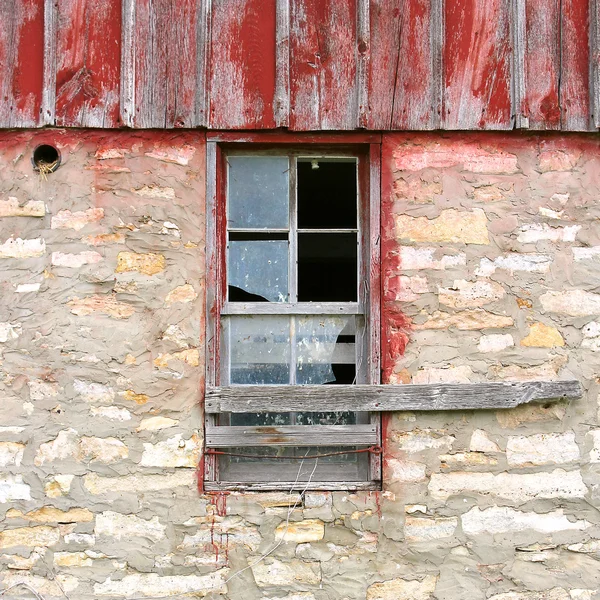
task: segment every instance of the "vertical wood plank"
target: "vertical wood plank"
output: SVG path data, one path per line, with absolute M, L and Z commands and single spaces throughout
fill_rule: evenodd
M 525 92 L 523 113 L 529 119 L 529 129 L 559 129 L 561 121 L 560 106 L 560 29 L 560 10 L 561 0 L 527 0 L 525 6 L 525 51 L 524 70 Z
M 357 118 L 357 126 L 365 129 L 368 125 L 369 85 L 370 61 L 370 7 L 369 0 L 358 0 L 357 17 L 357 106 L 358 113 Z
M 591 64 L 590 73 L 591 77 L 592 111 L 592 123 L 595 128 L 600 128 L 600 0 L 591 0 L 591 25 L 590 29 L 591 37 Z
M 435 7 L 441 3 L 427 0 L 371 0 L 370 17 L 369 119 L 368 126 L 372 129 L 433 129 L 439 121 L 439 107 L 437 90 L 439 73 L 435 67 L 435 47 L 440 41 L 436 31 Z
M 512 71 L 513 75 L 512 98 L 513 111 L 515 122 L 515 129 L 528 128 L 529 122 L 526 112 L 525 102 L 525 0 L 512 0 L 512 5 L 511 32 L 513 43 L 513 62 Z
M 195 114 L 194 125 L 198 127 L 204 127 L 208 126 L 209 110 L 208 81 L 210 54 L 211 24 L 212 4 L 211 0 L 200 0 L 200 6 L 197 24 L 196 51 L 196 84 L 195 107 Z
M 560 37 L 561 41 L 561 68 L 560 89 L 561 129 L 575 131 L 585 131 L 590 129 L 590 54 L 590 41 L 589 37 L 590 29 L 590 0 L 562 0 L 561 7 L 562 16 Z
M 26 3 L 19 0 L 3 0 L 0 4 L 0 127 L 33 127 L 40 123 L 43 84 L 44 34 L 44 0 L 32 0 Z
M 356 0 L 291 0 L 290 52 L 290 129 L 295 130 L 341 130 L 354 129 L 357 125 L 357 81 L 356 55 L 357 11 Z
M 210 87 L 210 127 L 217 129 L 269 129 L 276 127 L 273 105 L 276 94 L 276 0 L 212 0 Z
M 126 127 L 134 127 L 135 109 L 135 50 L 133 41 L 135 24 L 135 0 L 122 0 L 122 6 L 121 29 L 122 30 L 120 88 L 120 115 L 121 121 Z
M 169 128 L 194 126 L 196 117 L 197 79 L 196 47 L 197 23 L 200 0 L 136 0 L 133 31 L 135 84 L 134 89 L 135 112 L 133 120 L 134 126 L 140 128 Z
M 119 127 L 119 104 L 121 41 L 121 0 L 58 0 L 56 89 L 56 125 L 71 127 Z
M 289 96 L 289 63 L 290 59 L 289 46 L 290 16 L 289 0 L 276 0 L 276 75 L 274 107 L 274 116 L 277 127 L 287 127 L 289 122 L 289 109 L 290 105 Z
M 44 8 L 44 52 L 43 85 L 41 115 L 41 122 L 45 125 L 55 125 L 56 96 L 56 53 L 57 31 L 57 5 L 54 0 L 46 0 Z
M 512 129 L 511 104 L 511 65 L 512 43 L 510 35 L 510 0 L 445 0 L 444 90 L 443 113 L 443 129 Z

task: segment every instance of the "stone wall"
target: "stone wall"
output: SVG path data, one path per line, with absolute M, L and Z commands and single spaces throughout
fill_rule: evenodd
M 384 135 L 382 180 L 384 305 L 383 340 L 385 382 L 399 383 L 458 382 L 572 378 L 581 380 L 586 395 L 578 401 L 527 406 L 507 411 L 384 415 L 384 491 L 368 493 L 246 494 L 200 494 L 196 474 L 202 439 L 201 395 L 204 367 L 204 139 L 202 133 L 54 131 L 3 133 L 0 137 L 0 549 L 0 590 L 10 588 L 4 597 L 68 598 L 74 600 L 199 596 L 251 600 L 452 600 L 587 600 L 598 596 L 600 585 L 600 433 L 598 395 L 600 336 L 600 208 L 600 146 L 592 136 Z M 64 164 L 45 178 L 32 171 L 31 150 L 42 141 L 58 145 Z

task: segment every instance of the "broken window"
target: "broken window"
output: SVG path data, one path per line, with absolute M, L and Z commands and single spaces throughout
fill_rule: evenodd
M 267 150 L 261 153 L 231 149 L 221 154 L 221 206 L 215 189 L 215 222 L 211 225 L 216 246 L 213 263 L 224 271 L 215 287 L 214 307 L 210 307 L 213 359 L 207 383 L 243 395 L 245 386 L 264 386 L 265 395 L 281 386 L 325 386 L 373 383 L 369 368 L 369 282 L 365 280 L 369 252 L 368 217 L 365 177 L 369 173 L 368 154 L 345 151 L 333 153 Z M 295 412 L 228 412 L 207 415 L 207 488 L 285 487 L 296 484 L 312 488 L 367 487 L 379 478 L 377 460 L 367 451 L 379 438 L 379 420 L 368 413 L 351 411 L 350 401 L 347 410 L 303 411 L 301 405 Z

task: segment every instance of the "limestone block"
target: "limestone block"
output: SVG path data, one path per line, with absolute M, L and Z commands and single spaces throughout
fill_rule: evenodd
M 198 295 L 191 284 L 184 284 L 186 285 L 179 286 L 170 291 L 167 295 L 165 299 L 165 304 L 182 303 L 188 303 L 196 299 Z
M 114 421 L 124 422 L 132 419 L 132 415 L 127 409 L 114 406 L 104 406 L 98 407 L 92 406 L 90 409 L 90 416 L 103 418 Z
M 462 468 L 471 466 L 472 467 L 480 467 L 484 466 L 489 467 L 496 466 L 498 463 L 497 458 L 485 456 L 484 454 L 476 452 L 460 452 L 462 453 L 448 454 L 439 456 L 441 467 L 445 469 L 458 467 Z
M 407 239 L 414 242 L 432 242 L 478 244 L 489 245 L 489 239 L 487 227 L 487 218 L 485 212 L 479 208 L 471 211 L 458 211 L 454 209 L 442 210 L 438 218 L 430 219 L 423 217 L 413 217 L 406 215 L 395 215 L 396 239 Z
M 539 167 L 541 172 L 544 173 L 551 171 L 568 171 L 573 169 L 576 165 L 581 155 L 581 152 L 572 152 L 561 150 L 545 150 L 539 153 Z
M 551 257 L 547 255 L 537 254 L 523 254 L 513 253 L 503 256 L 496 257 L 493 261 L 487 258 L 481 258 L 479 267 L 475 271 L 475 275 L 482 277 L 488 277 L 495 273 L 496 269 L 502 269 L 512 273 L 516 272 L 535 273 L 544 273 L 548 272 L 553 261 Z
M 410 542 L 423 542 L 436 540 L 450 537 L 453 535 L 458 523 L 457 517 L 441 518 L 432 518 L 413 517 L 407 516 L 405 520 L 404 531 L 405 539 Z
M 160 523 L 157 515 L 149 520 L 142 519 L 134 515 L 123 515 L 109 510 L 97 515 L 94 531 L 96 536 L 110 537 L 119 540 L 134 537 L 146 538 L 151 540 L 157 542 L 165 537 L 166 526 Z
M 18 500 L 31 500 L 30 485 L 23 483 L 23 475 L 6 475 L 4 476 L 0 476 L 0 503 L 12 502 Z
M 407 180 L 400 178 L 393 183 L 393 189 L 395 198 L 412 202 L 424 204 L 433 202 L 435 197 L 443 193 L 443 186 L 441 181 L 427 181 L 420 178 Z
M 18 546 L 37 547 L 52 546 L 58 543 L 60 539 L 60 533 L 58 528 L 45 526 L 26 527 L 11 529 L 7 529 L 0 532 L 0 549 L 4 549 Z
M 569 431 L 564 433 L 546 434 L 537 434 L 529 436 L 512 436 L 508 438 L 506 450 L 507 461 L 510 466 L 522 466 L 553 464 L 563 464 L 578 461 L 580 457 L 579 449 L 575 439 L 574 431 Z
M 18 198 L 10 196 L 5 200 L 0 200 L 0 217 L 45 217 L 45 206 L 44 201 L 30 200 L 21 205 L 20 204 Z
M 487 304 L 495 302 L 501 299 L 505 296 L 505 289 L 499 284 L 491 281 L 481 280 L 473 282 L 469 282 L 465 280 L 455 280 L 452 288 L 439 288 L 439 294 L 438 298 L 440 303 L 457 309 L 482 307 Z
M 20 466 L 26 446 L 25 444 L 12 442 L 0 442 L 0 467 Z
M 282 539 L 286 542 L 304 543 L 322 540 L 324 536 L 324 522 L 318 519 L 306 519 L 302 521 L 287 523 L 283 522 L 276 528 L 275 533 L 276 540 Z
M 15 258 L 19 259 L 24 258 L 34 258 L 43 256 L 46 251 L 46 247 L 45 240 L 40 238 L 34 239 L 9 238 L 6 242 L 0 244 L 0 258 Z
M 122 494 L 123 493 L 139 493 L 163 490 L 171 490 L 177 487 L 181 487 L 190 488 L 196 484 L 196 474 L 195 469 L 182 469 L 172 473 L 161 475 L 142 475 L 138 474 L 119 477 L 104 477 L 100 476 L 95 473 L 90 473 L 84 476 L 84 486 L 88 492 L 94 495 L 102 495 L 112 493 Z
M 190 548 L 201 549 L 214 544 L 223 549 L 238 547 L 243 547 L 256 552 L 262 541 L 261 535 L 255 526 L 246 524 L 240 516 L 221 517 L 217 515 L 212 515 L 208 517 L 197 517 L 192 522 L 198 525 L 198 530 L 192 535 L 186 534 L 180 548 L 186 549 Z M 191 521 L 185 524 L 192 525 Z
M 94 514 L 86 508 L 74 508 L 64 511 L 52 506 L 45 506 L 41 508 L 25 514 L 18 510 L 14 509 L 10 509 L 6 514 L 6 518 L 15 518 L 24 519 L 32 522 L 48 524 L 49 523 L 58 523 L 63 524 L 67 523 L 90 522 L 94 520 Z
M 159 354 L 157 358 L 153 362 L 154 366 L 160 369 L 166 369 L 170 368 L 170 363 L 173 361 L 180 361 L 194 367 L 199 366 L 200 354 L 197 348 L 188 349 L 173 353 Z
M 0 322 L 0 343 L 6 343 L 6 342 L 18 339 L 22 333 L 22 328 L 21 324 L 12 324 L 8 322 Z
M 6 588 L 16 586 L 22 583 L 27 585 L 29 589 L 34 589 L 43 598 L 47 598 L 51 597 L 64 599 L 65 595 L 74 591 L 78 587 L 79 583 L 78 579 L 69 575 L 59 574 L 51 579 L 47 579 L 36 575 L 6 573 L 3 578 L 2 582 Z
M 93 382 L 90 382 L 78 379 L 73 379 L 73 388 L 77 396 L 87 402 L 109 404 L 115 399 L 115 394 L 112 388 L 108 386 Z
M 31 401 L 39 401 L 48 398 L 54 398 L 58 396 L 60 387 L 56 383 L 38 380 L 31 380 L 27 382 L 29 389 L 29 393 Z
M 563 509 L 558 509 L 554 511 L 540 514 L 533 512 L 523 512 L 507 507 L 494 506 L 484 510 L 474 507 L 465 514 L 461 516 L 462 528 L 467 535 L 496 534 L 531 530 L 546 534 L 569 530 L 584 530 L 591 526 L 589 522 L 582 520 L 570 520 L 564 513 Z
M 502 473 L 495 475 L 491 473 L 462 472 L 444 473 L 436 473 L 432 474 L 429 485 L 429 493 L 436 499 L 443 501 L 454 495 L 490 495 L 518 502 L 525 502 L 539 498 L 556 498 L 567 499 L 582 498 L 586 495 L 587 490 L 579 470 L 567 471 L 559 468 L 551 472 L 545 472 L 525 474 Z
M 488 437 L 488 434 L 484 431 L 480 429 L 474 431 L 471 437 L 470 444 L 469 448 L 471 452 L 500 452 L 499 446 Z
M 93 560 L 83 552 L 54 552 L 54 565 L 58 567 L 91 567 L 93 564 Z
M 417 483 L 425 480 L 427 470 L 425 464 L 417 462 L 393 458 L 391 458 L 386 461 L 388 471 L 386 475 L 389 478 L 395 481 L 410 483 Z
M 40 445 L 35 457 L 34 462 L 35 466 L 41 466 L 49 462 L 53 462 L 57 460 L 63 460 L 74 457 L 77 453 L 77 445 L 78 439 L 76 430 L 71 428 L 60 431 L 55 439 L 46 443 Z
M 121 233 L 113 233 L 109 234 L 103 234 L 84 236 L 81 241 L 86 244 L 94 246 L 100 246 L 112 244 L 123 244 L 125 241 L 125 235 Z
M 103 582 L 94 584 L 94 593 L 99 596 L 112 596 L 120 598 L 143 597 L 163 597 L 189 595 L 203 597 L 211 593 L 224 594 L 228 591 L 224 582 L 229 569 L 223 569 L 206 575 L 192 575 L 160 576 L 154 573 L 144 573 L 127 575 L 121 579 L 113 580 L 109 577 Z
M 72 313 L 79 316 L 87 316 L 95 314 L 105 314 L 116 319 L 124 319 L 129 317 L 135 313 L 135 308 L 129 304 L 117 301 L 113 295 L 94 295 L 86 298 L 81 298 L 76 297 L 67 303 Z
M 100 221 L 104 216 L 104 208 L 91 208 L 87 210 L 72 212 L 68 210 L 60 210 L 51 220 L 51 229 L 72 229 L 78 231 L 84 228 L 86 225 Z
M 564 339 L 560 333 L 555 327 L 546 325 L 543 323 L 535 323 L 530 326 L 529 333 L 526 337 L 522 339 L 520 343 L 522 346 L 533 347 L 540 347 L 544 348 L 561 347 L 565 345 Z
M 177 435 L 164 441 L 154 444 L 144 443 L 144 450 L 140 464 L 141 466 L 156 467 L 188 467 L 192 468 L 197 465 L 200 457 L 201 443 L 199 436 L 194 434 L 191 438 L 184 440 L 181 434 Z
M 366 600 L 429 600 L 433 598 L 433 594 L 437 583 L 437 577 L 433 575 L 427 575 L 421 580 L 416 579 L 410 580 L 399 578 L 372 584 L 367 590 Z
M 511 592 L 497 594 L 488 598 L 488 600 L 572 600 L 571 596 L 564 588 L 551 588 L 553 589 L 539 591 Z
M 287 586 L 296 584 L 311 584 L 313 585 L 321 583 L 321 572 L 319 563 L 313 562 L 306 562 L 295 559 L 288 560 L 285 562 L 272 558 L 268 558 L 253 565 L 251 569 L 253 573 L 256 584 L 260 587 L 271 586 Z
M 500 328 L 511 327 L 515 324 L 511 317 L 491 313 L 482 309 L 472 309 L 454 313 L 449 313 L 438 311 L 434 312 L 424 323 L 412 325 L 415 330 L 439 329 L 444 329 L 455 328 L 459 330 L 476 330 L 492 328 Z
M 574 242 L 578 233 L 581 229 L 581 225 L 575 225 L 563 227 L 551 227 L 546 223 L 536 223 L 532 224 L 523 225 L 517 238 L 517 241 L 523 243 L 535 243 L 539 241 L 566 242 Z
M 53 266 L 71 268 L 79 268 L 88 264 L 95 264 L 103 260 L 102 255 L 97 252 L 91 251 L 85 251 L 77 254 L 71 253 L 52 252 L 51 262 Z
M 582 290 L 568 290 L 563 292 L 555 291 L 550 291 L 540 296 L 540 301 L 545 312 L 549 312 L 561 314 L 574 317 L 594 316 L 600 314 L 600 295 Z
M 153 198 L 168 199 L 173 200 L 176 196 L 174 188 L 166 186 L 160 186 L 154 184 L 150 185 L 145 185 L 139 188 L 131 188 L 131 190 L 134 194 L 142 197 Z
M 119 461 L 128 457 L 128 449 L 124 443 L 115 438 L 82 437 L 79 442 L 76 457 L 77 460 L 89 462 L 99 462 L 107 464 Z
M 588 432 L 586 437 L 591 440 L 592 446 L 590 451 L 589 458 L 590 463 L 600 463 L 600 429 L 596 429 Z
M 142 254 L 130 252 L 119 252 L 117 259 L 116 273 L 130 272 L 134 271 L 151 276 L 164 270 L 166 266 L 166 260 L 163 255 L 150 253 L 146 254 Z
M 594 352 L 600 352 L 600 322 L 593 321 L 583 326 L 582 331 L 584 338 L 581 343 L 581 347 L 592 350 Z
M 57 474 L 50 478 L 50 480 L 45 483 L 44 489 L 47 497 L 54 498 L 67 495 L 69 493 L 74 476 L 70 474 Z
M 427 367 L 419 370 L 412 378 L 412 383 L 417 384 L 459 383 L 470 383 L 473 375 L 472 368 L 464 364 L 456 367 L 439 368 L 435 367 Z
M 425 429 L 421 430 L 417 430 L 405 432 L 401 431 L 395 431 L 391 432 L 390 437 L 395 446 L 404 452 L 415 453 L 433 449 L 450 449 L 455 440 L 453 436 L 447 434 L 446 430 L 441 430 Z
M 143 420 L 142 421 L 136 431 L 140 432 L 143 431 L 157 431 L 168 428 L 173 427 L 179 424 L 179 421 L 174 419 L 158 416 L 150 417 Z
M 442 270 L 466 265 L 466 255 L 462 253 L 442 255 L 437 259 L 438 248 L 417 248 L 410 246 L 401 246 L 399 250 L 399 267 L 403 270 L 419 270 L 423 269 Z
M 154 148 L 151 152 L 146 152 L 145 156 L 166 162 L 180 165 L 187 166 L 192 159 L 196 151 L 195 147 L 188 144 L 185 144 L 181 146 L 171 146 L 163 144 L 156 144 Z
M 481 336 L 478 343 L 478 351 L 484 353 L 498 352 L 510 347 L 514 347 L 514 340 L 512 334 L 491 334 Z
M 143 405 L 147 403 L 150 397 L 146 394 L 141 393 L 137 393 L 133 390 L 126 390 L 120 394 L 126 401 L 134 402 L 139 405 Z

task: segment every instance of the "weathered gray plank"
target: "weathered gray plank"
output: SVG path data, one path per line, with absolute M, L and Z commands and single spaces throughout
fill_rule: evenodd
M 591 69 L 590 71 L 592 79 L 591 84 L 593 123 L 596 128 L 600 128 L 600 0 L 591 0 Z
M 263 445 L 276 446 L 321 446 L 326 442 L 328 446 L 343 445 L 371 445 L 379 443 L 376 424 L 360 424 L 358 425 L 315 425 L 283 426 L 213 426 L 207 427 L 205 439 L 206 446 L 214 448 L 222 448 L 234 446 L 259 446 Z
M 276 482 L 276 481 L 257 483 L 244 483 L 225 481 L 222 482 L 206 481 L 203 489 L 207 492 L 224 490 L 233 491 L 241 491 L 254 492 L 282 490 L 287 492 L 294 491 L 328 490 L 329 491 L 345 491 L 376 490 L 380 489 L 380 481 L 354 482 L 350 482 L 312 481 L 308 484 L 302 481 Z
M 228 302 L 224 304 L 221 314 L 228 315 L 262 315 L 301 314 L 314 315 L 337 314 L 341 315 L 350 314 L 364 314 L 358 303 L 347 303 L 342 305 L 338 303 L 320 303 L 316 302 L 304 303 L 294 303 L 266 302 L 260 303 Z
M 501 409 L 540 400 L 577 398 L 583 394 L 579 381 L 533 381 L 529 382 L 498 382 L 467 384 L 392 385 L 284 386 L 236 386 L 207 388 L 205 408 L 207 413 L 231 412 L 308 411 L 340 411 L 344 410 L 361 411 L 423 411 L 446 410 Z

